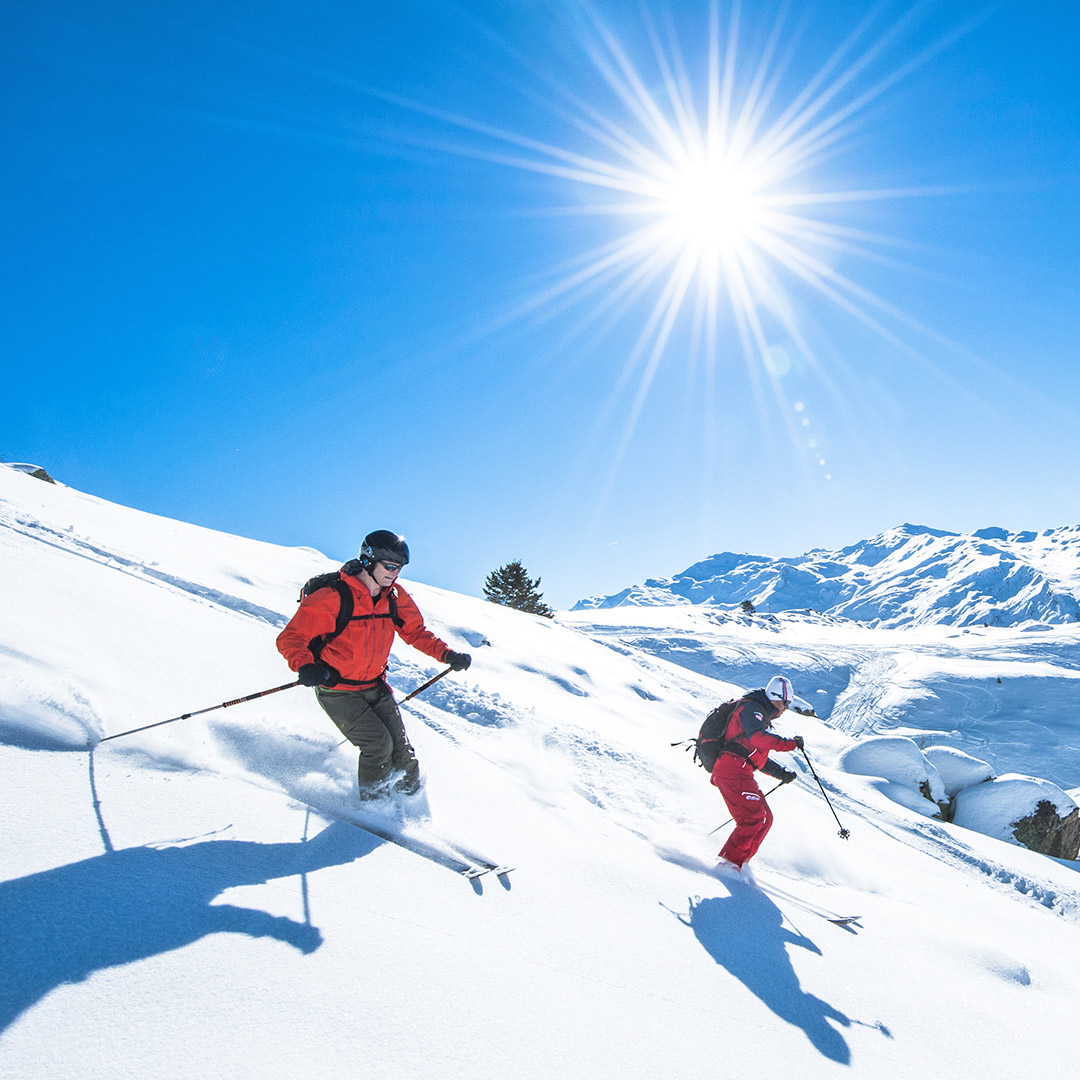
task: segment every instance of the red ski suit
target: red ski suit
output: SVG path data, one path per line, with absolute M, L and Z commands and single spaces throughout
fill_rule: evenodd
M 768 760 L 770 750 L 789 751 L 797 749 L 797 744 L 792 740 L 775 735 L 768 730 L 769 723 L 779 712 L 762 691 L 754 691 L 741 700 L 732 711 L 725 732 L 725 741 L 736 748 L 723 750 L 718 757 L 710 780 L 720 791 L 736 825 L 719 856 L 740 867 L 755 855 L 772 825 L 773 815 L 754 777 L 755 768 L 781 779 L 783 770 Z

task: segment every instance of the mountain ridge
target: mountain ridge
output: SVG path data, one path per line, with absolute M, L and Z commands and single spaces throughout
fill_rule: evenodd
M 888 628 L 929 624 L 1013 626 L 1028 622 L 1057 625 L 1080 620 L 1080 525 L 1014 533 L 995 526 L 964 534 L 906 523 L 838 550 L 813 549 L 799 556 L 781 557 L 719 552 L 666 579 L 651 578 L 612 595 L 582 599 L 571 610 L 674 604 L 738 606 L 748 602 L 757 610 L 772 613 L 802 609 Z

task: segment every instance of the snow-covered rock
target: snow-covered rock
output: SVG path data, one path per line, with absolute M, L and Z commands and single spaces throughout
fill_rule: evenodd
M 932 746 L 923 751 L 925 757 L 936 769 L 943 782 L 946 794 L 952 800 L 960 791 L 993 778 L 995 774 L 993 769 L 989 764 L 958 749 L 946 746 Z
M 955 799 L 954 820 L 955 824 L 1046 854 L 1068 859 L 1076 859 L 1080 845 L 1080 811 L 1075 800 L 1059 787 L 1049 781 L 1017 774 L 1007 774 L 961 791 Z
M 51 483 L 55 483 L 55 481 L 43 467 L 30 463 L 7 463 L 7 467 L 45 481 Z
M 920 792 L 911 788 L 905 784 L 887 780 L 874 778 L 870 785 L 894 802 L 926 817 L 941 818 L 943 814 L 942 806 L 931 801 Z
M 843 752 L 839 758 L 839 766 L 848 773 L 881 778 L 891 783 L 882 789 L 887 796 L 904 805 L 924 812 L 924 808 L 915 800 L 929 801 L 939 813 L 948 802 L 945 786 L 935 766 L 927 759 L 914 740 L 903 736 L 870 736 Z M 897 792 L 896 787 L 905 792 L 902 796 Z

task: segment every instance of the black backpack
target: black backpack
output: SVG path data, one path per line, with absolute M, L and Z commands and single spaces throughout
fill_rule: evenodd
M 319 663 L 321 652 L 331 641 L 342 633 L 350 621 L 380 618 L 390 618 L 399 629 L 404 626 L 403 620 L 399 617 L 395 590 L 391 589 L 388 599 L 389 613 L 354 615 L 354 604 L 352 590 L 342 579 L 342 574 L 355 577 L 362 567 L 359 560 L 349 560 L 339 570 L 318 575 L 308 580 L 301 588 L 298 602 L 322 588 L 331 587 L 338 593 L 340 604 L 337 619 L 333 631 L 317 636 L 309 642 L 309 649 L 315 661 Z
M 730 743 L 726 738 L 726 731 L 732 712 L 742 699 L 734 699 L 718 706 L 711 711 L 704 721 L 697 737 L 689 741 L 694 747 L 694 760 L 711 773 L 720 754 L 725 750 L 732 750 L 742 756 L 747 756 L 746 750 L 737 744 Z

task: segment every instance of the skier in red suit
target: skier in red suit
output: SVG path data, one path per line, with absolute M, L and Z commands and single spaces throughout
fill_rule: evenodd
M 765 688 L 753 691 L 738 701 L 732 710 L 724 734 L 724 743 L 711 775 L 711 781 L 720 791 L 737 826 L 718 855 L 722 862 L 740 868 L 754 856 L 772 825 L 773 815 L 755 778 L 756 769 L 784 783 L 792 782 L 798 775 L 769 760 L 770 751 L 794 751 L 802 746 L 802 737 L 785 738 L 772 733 L 770 729 L 774 720 L 785 712 L 793 698 L 791 681 L 782 676 L 774 676 Z

